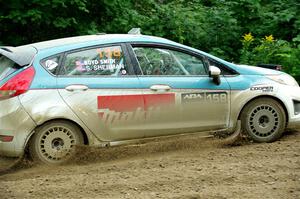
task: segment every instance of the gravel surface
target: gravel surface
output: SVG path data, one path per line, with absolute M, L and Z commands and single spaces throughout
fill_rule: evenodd
M 0 198 L 99 198 L 221 198 L 300 198 L 300 132 L 289 132 L 278 142 L 261 144 L 241 142 L 234 146 L 224 146 L 217 138 L 201 138 L 197 135 L 193 135 L 154 141 L 144 144 L 107 148 L 92 148 L 82 147 L 78 149 L 78 155 L 70 163 L 60 166 L 37 166 L 27 161 L 20 162 L 14 167 L 9 170 L 4 170 L 16 160 L 0 158 Z

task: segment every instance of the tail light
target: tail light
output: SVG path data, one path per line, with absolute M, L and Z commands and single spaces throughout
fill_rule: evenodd
M 12 142 L 12 141 L 14 137 L 15 136 L 12 136 L 0 135 L 0 142 Z
M 14 97 L 22 94 L 26 92 L 29 88 L 33 79 L 35 72 L 34 67 L 32 66 L 28 68 L 14 76 L 1 86 L 0 87 L 0 100 L 1 100 Z

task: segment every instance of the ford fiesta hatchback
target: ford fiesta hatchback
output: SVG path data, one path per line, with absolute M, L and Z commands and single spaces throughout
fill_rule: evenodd
M 15 157 L 22 156 L 27 149 L 34 160 L 50 164 L 60 163 L 72 156 L 75 145 L 105 146 L 116 142 L 153 137 L 194 132 L 223 131 L 234 132 L 241 120 L 242 129 L 256 142 L 271 142 L 280 138 L 286 128 L 294 128 L 300 124 L 300 89 L 296 81 L 289 75 L 279 71 L 232 64 L 203 52 L 162 38 L 140 35 L 111 35 L 107 34 L 75 37 L 48 41 L 16 47 L 0 47 L 0 151 L 2 155 Z

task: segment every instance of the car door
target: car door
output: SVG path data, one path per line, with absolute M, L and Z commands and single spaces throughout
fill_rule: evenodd
M 152 110 L 151 116 L 146 121 L 145 128 L 149 129 L 145 136 L 152 136 L 179 133 L 191 131 L 201 131 L 225 129 L 229 122 L 230 102 L 230 88 L 225 78 L 221 77 L 221 85 L 215 84 L 209 76 L 208 71 L 209 66 L 206 57 L 195 53 L 185 49 L 162 45 L 157 44 L 153 45 L 149 44 L 133 44 L 128 46 L 133 56 L 133 62 L 141 69 L 138 76 L 142 88 L 146 105 L 149 97 L 156 98 L 154 103 L 150 104 Z
M 144 137 L 142 130 L 143 126 L 138 115 L 142 112 L 144 104 L 141 90 L 139 88 L 139 81 L 137 77 L 134 73 L 129 61 L 126 51 L 123 44 L 110 45 L 84 48 L 65 53 L 64 59 L 57 79 L 57 83 L 60 95 L 68 105 L 96 136 L 103 141 L 111 141 Z

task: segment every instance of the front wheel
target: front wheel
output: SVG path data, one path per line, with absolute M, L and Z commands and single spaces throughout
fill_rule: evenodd
M 274 100 L 269 98 L 260 98 L 249 103 L 244 109 L 241 114 L 242 128 L 249 136 L 252 139 L 257 142 L 272 142 L 280 138 L 285 130 L 286 124 L 286 116 L 284 110 L 281 105 L 281 104 Z
M 43 163 L 48 164 L 57 164 L 64 163 L 74 155 L 75 145 L 79 145 L 83 144 L 83 138 L 80 129 L 75 125 L 67 121 L 52 121 L 54 122 L 49 122 L 37 128 L 35 133 L 32 138 L 29 146 L 29 150 L 30 154 L 34 161 Z

